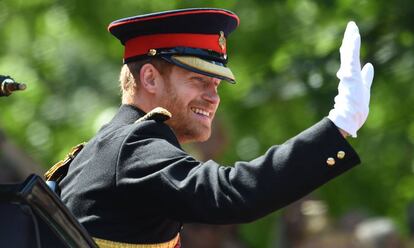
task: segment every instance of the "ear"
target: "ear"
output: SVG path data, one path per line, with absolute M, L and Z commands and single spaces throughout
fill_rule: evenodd
M 162 79 L 161 75 L 157 69 L 151 64 L 147 63 L 142 66 L 140 70 L 140 80 L 142 87 L 143 88 L 150 93 L 156 93 L 158 88 L 160 87 L 160 80 Z

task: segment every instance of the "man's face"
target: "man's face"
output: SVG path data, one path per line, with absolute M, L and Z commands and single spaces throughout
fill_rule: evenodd
M 206 76 L 186 70 L 174 65 L 170 74 L 164 77 L 164 88 L 161 93 L 158 102 L 172 114 L 172 118 L 166 122 L 174 131 L 180 143 L 184 143 L 194 141 L 204 141 L 210 138 L 212 122 L 219 104 L 220 100 L 217 90 L 220 83 L 219 79 Z

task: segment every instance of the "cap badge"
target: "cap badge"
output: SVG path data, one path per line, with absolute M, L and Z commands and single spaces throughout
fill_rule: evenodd
M 156 49 L 149 49 L 148 54 L 146 55 L 151 56 L 155 56 L 157 53 Z
M 219 45 L 222 50 L 225 50 L 226 46 L 226 39 L 224 35 L 224 32 L 222 31 L 220 31 L 220 36 L 218 40 Z

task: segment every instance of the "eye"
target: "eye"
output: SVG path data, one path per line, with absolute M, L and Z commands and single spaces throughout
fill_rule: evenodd
M 194 80 L 198 82 L 203 83 L 203 84 L 207 82 L 206 81 L 204 78 L 200 77 L 193 77 Z
M 215 85 L 213 86 L 217 89 L 219 87 L 221 80 L 212 79 L 207 77 L 193 76 L 192 79 L 196 84 L 201 86 L 204 87 L 209 87 Z
M 208 85 L 208 81 L 203 78 L 204 77 L 195 76 L 191 78 L 194 83 L 195 86 L 200 87 L 204 87 Z

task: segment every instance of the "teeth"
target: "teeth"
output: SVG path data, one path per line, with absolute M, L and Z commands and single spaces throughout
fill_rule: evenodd
M 192 111 L 198 114 L 199 114 L 209 117 L 209 112 L 205 111 L 201 109 L 196 108 L 192 108 Z

